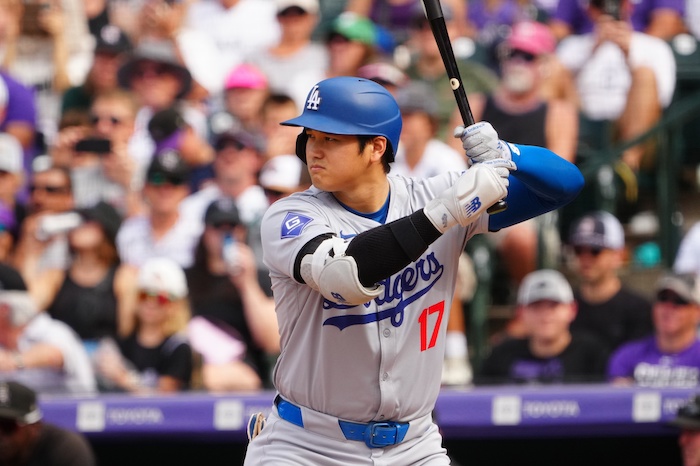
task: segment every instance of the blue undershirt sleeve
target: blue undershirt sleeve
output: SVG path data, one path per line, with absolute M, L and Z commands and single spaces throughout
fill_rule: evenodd
M 508 207 L 505 211 L 489 216 L 489 231 L 496 231 L 501 229 L 559 208 L 571 202 L 580 192 L 584 185 L 583 175 L 575 165 L 565 160 L 546 148 L 535 146 L 517 145 L 511 144 L 511 150 L 514 145 L 517 151 L 513 151 L 512 157 L 517 167 L 516 171 L 512 172 L 509 178 L 510 183 L 506 200 Z

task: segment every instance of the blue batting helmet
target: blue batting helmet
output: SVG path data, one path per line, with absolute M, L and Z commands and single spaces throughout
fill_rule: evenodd
M 282 122 L 281 125 L 302 127 L 333 134 L 367 136 L 385 136 L 388 141 L 387 155 L 389 163 L 393 161 L 397 149 L 402 126 L 401 114 L 398 104 L 388 90 L 374 81 L 355 77 L 337 77 L 324 80 L 315 85 L 309 93 L 302 114 L 295 118 Z M 303 132 L 297 142 L 297 155 L 306 163 L 305 145 L 306 139 Z

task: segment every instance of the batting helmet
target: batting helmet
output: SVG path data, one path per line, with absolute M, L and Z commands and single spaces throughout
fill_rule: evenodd
M 374 81 L 355 77 L 336 77 L 324 80 L 315 85 L 309 93 L 302 114 L 295 118 L 282 122 L 281 125 L 302 127 L 332 134 L 367 136 L 385 136 L 388 141 L 387 155 L 389 163 L 393 161 L 397 149 L 402 126 L 401 113 L 398 105 L 393 96 L 382 86 Z M 303 132 L 297 140 L 297 154 L 306 164 L 306 137 Z

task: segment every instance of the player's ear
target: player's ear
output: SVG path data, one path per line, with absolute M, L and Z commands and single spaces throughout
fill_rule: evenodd
M 302 132 L 297 136 L 296 141 L 296 154 L 306 165 L 306 145 L 308 138 L 307 133 L 306 135 L 305 129 L 302 129 Z

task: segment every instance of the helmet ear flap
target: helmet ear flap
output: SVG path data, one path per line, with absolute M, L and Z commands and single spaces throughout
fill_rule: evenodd
M 306 145 L 308 138 L 304 128 L 301 133 L 297 136 L 296 140 L 296 144 L 295 151 L 296 149 L 296 154 L 306 165 Z

